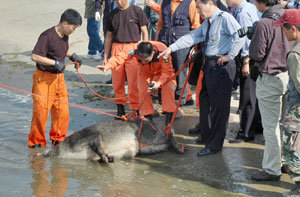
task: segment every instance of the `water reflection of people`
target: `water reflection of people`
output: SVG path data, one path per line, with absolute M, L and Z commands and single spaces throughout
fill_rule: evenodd
M 29 184 L 33 190 L 32 196 L 37 196 L 58 196 L 56 197 L 64 196 L 68 187 L 68 169 L 64 168 L 57 162 L 51 162 L 50 160 L 51 163 L 49 171 L 47 171 L 47 159 L 43 157 L 36 156 L 36 152 L 31 151 L 33 152 L 30 152 L 30 159 L 31 167 L 29 167 L 33 170 L 32 174 L 33 182 Z M 49 177 L 51 177 L 51 181 L 49 181 Z

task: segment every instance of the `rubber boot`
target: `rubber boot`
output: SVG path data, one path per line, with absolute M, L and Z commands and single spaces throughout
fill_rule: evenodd
M 173 115 L 173 113 L 168 112 L 164 113 L 166 114 L 165 125 L 166 126 L 168 126 L 171 122 Z
M 159 88 L 158 91 L 158 102 L 161 106 L 162 104 L 162 99 L 161 92 L 161 88 Z
M 153 119 L 153 117 L 151 113 L 150 115 L 146 115 L 144 116 L 147 120 L 152 121 Z
M 169 150 L 173 151 L 177 153 L 182 154 L 184 153 L 184 150 L 179 146 L 174 137 L 174 130 L 175 129 L 171 128 L 171 131 L 169 135 L 168 136 L 168 146 Z M 173 113 L 167 112 L 166 115 L 165 126 L 166 126 L 170 125 L 173 115 Z
M 120 117 L 123 115 L 125 115 L 125 112 L 124 105 L 120 104 L 117 104 L 117 116 L 121 116 Z M 116 117 L 113 119 L 118 120 L 123 120 L 120 118 Z

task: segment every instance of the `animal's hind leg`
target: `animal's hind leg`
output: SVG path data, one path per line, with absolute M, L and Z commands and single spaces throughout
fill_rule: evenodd
M 184 153 L 184 149 L 181 149 L 183 148 L 179 146 L 174 137 L 172 133 L 170 133 L 168 137 L 168 146 L 169 150 L 173 151 L 179 154 L 183 154 Z
M 90 148 L 100 157 L 100 160 L 98 161 L 102 162 L 107 163 L 109 162 L 109 158 L 107 156 L 104 152 L 102 148 L 101 149 L 101 145 L 98 149 L 98 147 L 95 143 L 91 143 L 90 145 L 89 143 Z

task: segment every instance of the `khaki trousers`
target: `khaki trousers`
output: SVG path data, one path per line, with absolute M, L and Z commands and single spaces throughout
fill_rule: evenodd
M 118 67 L 112 69 L 112 82 L 115 95 L 115 97 L 119 98 L 124 97 L 126 96 L 125 91 L 125 76 L 127 77 L 128 89 L 129 108 L 133 110 L 137 110 L 139 107 L 139 96 L 137 84 L 138 84 L 137 79 L 137 70 L 138 68 L 137 63 L 135 58 L 131 57 L 131 58 L 126 59 L 125 63 L 123 64 L 118 65 Z M 137 49 L 136 48 L 137 43 L 131 43 L 125 44 L 117 43 L 113 43 L 112 47 L 111 56 L 115 56 L 122 52 L 128 54 L 129 54 L 130 49 L 131 50 Z M 128 99 L 124 98 L 122 99 L 116 100 L 115 103 L 118 104 L 126 105 Z
M 262 168 L 268 173 L 274 175 L 281 175 L 281 142 L 279 122 L 281 118 L 282 113 L 283 101 L 283 97 L 286 92 L 287 88 L 288 80 L 288 73 L 284 72 L 274 76 L 263 73 L 256 81 L 256 93 L 261 114 L 263 128 L 263 132 L 265 140 L 264 154 L 262 164 Z

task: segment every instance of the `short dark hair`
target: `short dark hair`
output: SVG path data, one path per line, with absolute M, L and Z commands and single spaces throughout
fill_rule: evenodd
M 82 18 L 79 12 L 73 9 L 68 9 L 61 15 L 60 22 L 60 23 L 65 22 L 66 22 L 71 25 L 79 25 L 79 27 L 82 23 Z
M 286 23 L 282 25 L 284 26 L 282 27 L 284 27 L 289 30 L 292 26 L 295 26 L 298 30 L 299 32 L 300 30 L 300 25 L 293 25 Z
M 203 4 L 207 4 L 210 0 L 200 0 Z M 218 0 L 211 0 L 214 5 L 217 5 L 217 1 L 220 1 Z
M 262 3 L 269 7 L 271 7 L 278 4 L 278 0 L 256 0 L 257 2 Z
M 138 56 L 142 58 L 146 58 L 152 55 L 152 54 L 154 50 L 154 49 L 153 45 L 149 42 L 140 42 L 137 47 L 137 51 L 136 51 Z

